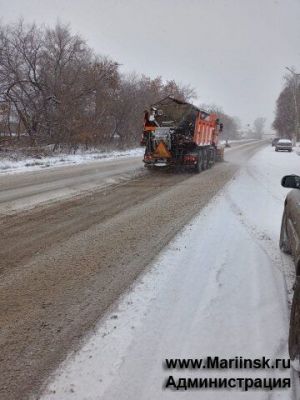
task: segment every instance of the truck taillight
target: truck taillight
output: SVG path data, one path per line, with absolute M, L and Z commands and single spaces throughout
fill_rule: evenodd
M 188 162 L 193 162 L 198 160 L 198 157 L 195 155 L 185 155 L 184 158 L 185 161 Z

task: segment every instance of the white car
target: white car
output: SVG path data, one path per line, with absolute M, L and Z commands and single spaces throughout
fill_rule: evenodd
M 291 140 L 287 139 L 279 139 L 275 146 L 275 151 L 281 151 L 285 150 L 291 152 L 292 150 L 292 144 Z

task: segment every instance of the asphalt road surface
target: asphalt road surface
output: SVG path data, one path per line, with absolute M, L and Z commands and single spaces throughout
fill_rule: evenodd
M 142 167 L 140 158 L 135 158 L 68 167 L 0 177 L 0 244 L 0 398 L 6 400 L 37 398 L 43 382 L 72 349 L 76 348 L 85 334 L 92 330 L 98 320 L 122 293 L 127 290 L 136 278 L 172 238 L 184 226 L 208 203 L 250 157 L 266 143 L 257 141 L 236 146 L 226 152 L 225 162 L 217 164 L 211 169 L 198 174 L 184 172 L 178 173 L 160 171 L 148 172 Z

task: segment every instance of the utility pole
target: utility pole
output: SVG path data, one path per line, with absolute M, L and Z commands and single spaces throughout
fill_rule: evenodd
M 285 67 L 292 75 L 292 81 L 291 79 L 292 84 L 293 96 L 294 100 L 295 112 L 295 131 L 293 135 L 293 145 L 295 145 L 296 141 L 300 139 L 300 129 L 299 112 L 297 99 L 298 81 L 299 76 L 300 78 L 300 73 L 295 73 L 291 68 L 287 67 Z

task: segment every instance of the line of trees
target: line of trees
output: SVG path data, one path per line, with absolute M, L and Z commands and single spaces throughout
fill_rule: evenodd
M 276 130 L 278 137 L 293 139 L 297 132 L 297 126 L 300 122 L 296 120 L 300 115 L 300 79 L 298 79 L 298 74 L 286 75 L 283 89 L 280 93 L 276 103 L 275 118 L 273 124 L 273 128 Z M 299 136 L 300 132 L 298 132 L 297 140 L 300 140 Z
M 31 145 L 40 145 L 53 144 L 54 149 L 63 146 L 76 150 L 81 144 L 87 147 L 116 144 L 120 147 L 128 147 L 136 145 L 139 141 L 143 122 L 143 111 L 151 104 L 166 96 L 170 95 L 185 101 L 190 101 L 196 98 L 195 91 L 191 87 L 179 84 L 173 80 L 164 82 L 161 76 L 153 79 L 144 75 L 140 76 L 134 73 L 125 75 L 120 73 L 119 64 L 110 58 L 97 55 L 79 35 L 72 34 L 69 27 L 59 23 L 53 29 L 33 24 L 29 25 L 20 20 L 17 24 L 0 25 L 0 132 L 8 133 L 17 139 L 28 136 Z M 219 110 L 226 130 L 232 138 L 237 137 L 238 126 L 236 121 Z
M 189 100 L 196 96 L 194 90 L 187 86 L 182 86 L 173 81 L 163 82 L 162 77 L 151 78 L 134 74 L 124 75 L 120 73 L 118 63 L 106 57 L 97 56 L 79 35 L 73 35 L 68 26 L 57 24 L 54 29 L 30 25 L 26 25 L 21 21 L 14 25 L 0 26 L 0 95 L 2 122 L 2 128 L 19 135 L 24 131 L 29 137 L 32 144 L 52 143 L 56 146 L 63 145 L 75 147 L 81 144 L 88 145 L 102 145 L 117 140 L 120 146 L 129 146 L 137 142 L 140 136 L 143 122 L 143 110 L 150 104 L 167 95 L 172 95 L 183 100 Z

